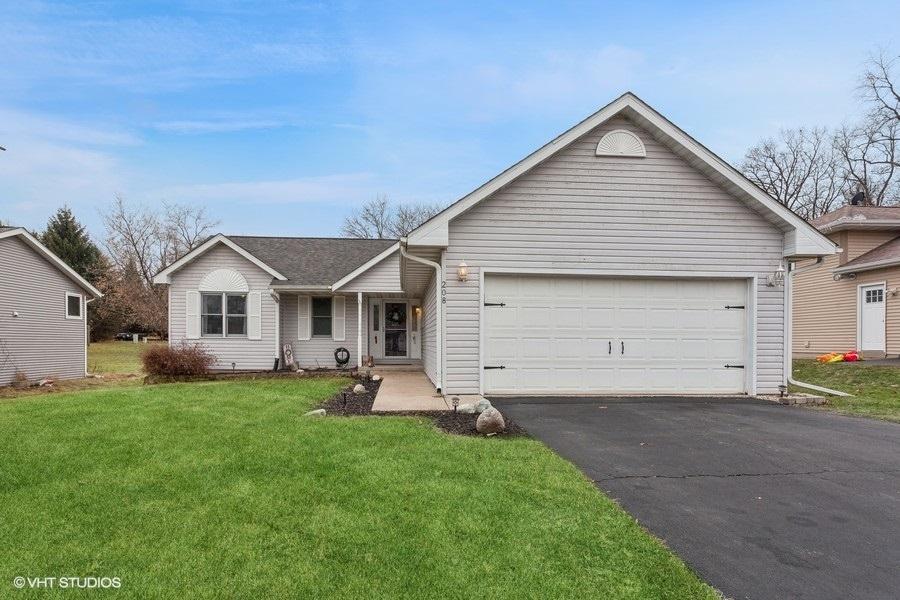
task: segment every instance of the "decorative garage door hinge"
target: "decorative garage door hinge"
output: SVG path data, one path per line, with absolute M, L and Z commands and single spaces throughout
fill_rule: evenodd
M 743 365 L 737 365 L 727 364 L 723 366 L 726 368 L 736 368 L 743 369 L 746 367 Z
M 484 306 L 489 307 L 494 306 L 505 307 L 506 305 L 505 303 L 501 302 L 497 303 L 489 302 L 484 302 Z
M 726 304 L 725 309 L 744 309 L 747 308 L 743 305 L 727 305 Z
M 505 369 L 505 366 L 501 366 L 503 365 L 499 366 L 484 366 L 483 369 L 486 370 Z

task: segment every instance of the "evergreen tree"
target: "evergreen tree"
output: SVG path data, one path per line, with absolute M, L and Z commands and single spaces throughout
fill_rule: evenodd
M 45 231 L 39 236 L 42 243 L 80 275 L 89 281 L 96 282 L 101 275 L 105 264 L 100 250 L 90 239 L 85 229 L 76 219 L 69 208 L 65 206 L 57 211 L 49 220 Z

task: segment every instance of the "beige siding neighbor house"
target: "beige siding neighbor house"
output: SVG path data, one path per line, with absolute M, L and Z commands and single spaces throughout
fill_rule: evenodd
M 209 340 L 224 359 L 219 367 L 257 368 L 266 352 L 250 355 L 254 342 L 270 349 L 269 363 L 281 358 L 285 342 L 302 366 L 334 366 L 337 347 L 348 349 L 353 366 L 371 355 L 375 361 L 418 363 L 437 388 L 447 394 L 528 395 L 609 394 L 752 394 L 777 392 L 789 376 L 788 330 L 789 298 L 783 275 L 792 262 L 835 254 L 836 244 L 760 190 L 634 95 L 625 94 L 455 203 L 400 240 L 364 240 L 217 236 L 156 277 L 172 287 L 171 339 Z M 249 296 L 256 292 L 270 299 L 232 301 L 248 318 L 272 323 L 245 331 L 241 316 L 222 312 L 232 294 Z M 214 285 L 199 285 L 216 269 L 231 270 Z M 233 315 L 236 336 L 226 330 Z
M 865 358 L 900 357 L 900 234 L 900 207 L 880 207 L 848 205 L 819 218 L 812 223 L 840 247 L 841 253 L 827 257 L 819 265 L 811 261 L 801 265 L 794 279 L 793 353 L 799 357 L 810 357 L 830 352 L 843 352 L 856 349 L 863 352 Z
M 0 227 L 0 386 L 8 385 L 20 377 L 32 382 L 45 378 L 64 379 L 84 377 L 87 372 L 87 303 L 102 296 L 99 292 L 23 228 Z

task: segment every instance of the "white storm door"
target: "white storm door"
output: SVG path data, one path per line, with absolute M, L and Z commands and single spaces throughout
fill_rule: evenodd
M 383 330 L 384 324 L 382 300 L 372 298 L 369 303 L 369 354 L 376 359 L 383 358 L 383 354 L 384 334 Z
M 860 346 L 859 350 L 866 352 L 884 352 L 886 348 L 885 343 L 885 284 L 860 286 Z

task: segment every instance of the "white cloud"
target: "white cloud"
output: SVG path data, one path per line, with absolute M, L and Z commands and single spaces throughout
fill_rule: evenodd
M 201 134 L 234 132 L 252 130 L 263 130 L 280 128 L 290 124 L 286 122 L 277 120 L 244 120 L 236 119 L 234 120 L 175 120 L 156 123 L 152 126 L 159 131 L 178 134 Z
M 110 146 L 139 144 L 140 140 L 136 135 L 127 130 L 101 125 L 89 125 L 42 114 L 0 107 L 0 134 L 8 147 L 12 147 L 16 139 L 40 139 L 91 145 Z

